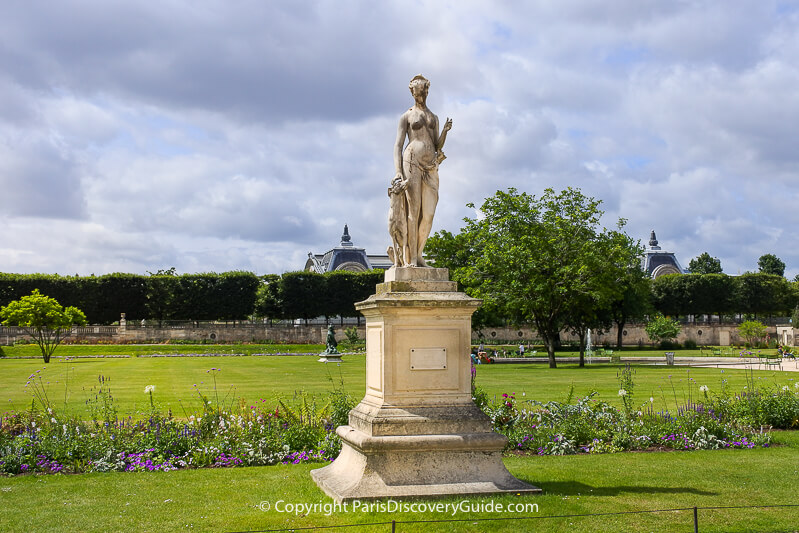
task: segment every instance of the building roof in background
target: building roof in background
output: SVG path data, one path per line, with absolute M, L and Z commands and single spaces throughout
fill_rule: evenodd
M 321 273 L 342 270 L 358 272 L 376 269 L 388 269 L 392 264 L 387 255 L 367 254 L 364 248 L 357 247 L 353 244 L 347 225 L 345 224 L 340 244 L 323 254 L 308 253 L 308 259 L 303 270 Z

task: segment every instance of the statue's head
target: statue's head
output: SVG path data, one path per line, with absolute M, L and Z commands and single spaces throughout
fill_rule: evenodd
M 425 77 L 421 75 L 417 75 L 410 81 L 409 86 L 411 93 L 416 97 L 417 93 L 422 91 L 426 94 L 429 89 L 430 83 Z

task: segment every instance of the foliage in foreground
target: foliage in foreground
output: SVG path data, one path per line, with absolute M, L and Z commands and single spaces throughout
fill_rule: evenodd
M 339 388 L 321 399 L 302 394 L 269 406 L 264 399 L 252 404 L 216 389 L 215 380 L 218 369 L 210 369 L 215 384 L 211 390 L 196 389 L 198 407 L 179 418 L 158 409 L 155 387 L 146 387 L 150 410 L 139 418 L 118 418 L 110 388 L 101 375 L 90 402 L 90 421 L 57 411 L 39 373 L 30 375 L 28 386 L 33 398 L 29 410 L 6 414 L 0 421 L 0 472 L 7 474 L 124 471 L 166 471 L 185 468 L 252 466 L 334 460 L 342 446 L 334 428 L 347 423 L 348 412 L 356 402 Z M 619 392 L 624 406 L 620 409 L 596 398 L 596 392 L 574 402 L 571 391 L 565 402 L 537 402 L 518 399 L 511 392 L 491 402 L 478 387 L 473 388 L 475 401 L 493 422 L 494 429 L 508 437 L 508 450 L 527 451 L 545 456 L 580 453 L 610 453 L 631 450 L 662 449 L 686 450 L 769 446 L 769 427 L 786 429 L 799 428 L 799 385 L 766 388 L 756 386 L 753 380 L 737 395 L 724 389 L 711 393 L 707 387 L 690 384 L 688 403 L 674 412 L 656 411 L 653 397 L 636 406 L 634 371 L 627 367 L 619 373 Z
M 638 407 L 634 402 L 634 372 L 628 367 L 619 374 L 620 392 L 624 407 L 619 409 L 595 398 L 596 393 L 592 393 L 572 404 L 572 390 L 565 402 L 541 402 L 517 399 L 513 393 L 505 394 L 499 399 L 490 402 L 478 387 L 474 391 L 474 399 L 492 419 L 494 430 L 508 436 L 508 449 L 532 451 L 540 455 L 561 455 L 579 453 L 608 453 L 636 450 L 664 449 L 687 450 L 731 448 L 749 448 L 769 445 L 771 436 L 767 428 L 784 429 L 799 428 L 799 383 L 769 388 L 757 387 L 753 380 L 737 395 L 724 389 L 712 394 L 704 384 L 696 391 L 690 390 L 689 401 L 674 412 L 655 409 L 655 397 L 646 398 Z
M 30 410 L 5 415 L 0 426 L 0 472 L 15 474 L 30 472 L 56 473 L 63 472 L 146 471 L 166 471 L 184 468 L 251 466 L 331 460 L 339 454 L 341 444 L 334 431 L 335 427 L 346 423 L 348 412 L 354 405 L 353 399 L 341 390 L 335 390 L 322 402 L 303 394 L 291 400 L 280 400 L 277 406 L 268 406 L 264 400 L 250 404 L 229 394 L 221 394 L 216 387 L 206 392 L 196 389 L 200 407 L 178 420 L 171 412 L 161 413 L 155 401 L 155 386 L 146 387 L 144 393 L 150 397 L 150 412 L 139 419 L 118 417 L 111 392 L 101 375 L 90 403 L 92 419 L 87 421 L 56 411 L 39 374 L 35 373 L 29 377 L 28 385 L 34 398 Z M 214 379 L 218 369 L 210 369 Z

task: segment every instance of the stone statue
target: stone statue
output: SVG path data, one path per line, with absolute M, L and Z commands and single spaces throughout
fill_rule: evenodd
M 404 266 L 404 259 L 406 255 L 408 224 L 406 201 L 405 193 L 407 189 L 408 181 L 395 178 L 392 182 L 391 186 L 388 190 L 388 194 L 390 201 L 388 220 L 388 225 L 389 233 L 392 239 L 392 245 L 388 247 L 387 254 L 396 267 L 400 267 Z
M 337 347 L 337 342 L 335 338 L 335 334 L 333 324 L 327 326 L 328 328 L 326 342 L 326 348 L 322 355 L 326 355 L 339 354 Z
M 415 267 L 426 267 L 422 253 L 432 228 L 433 218 L 438 199 L 438 189 L 439 185 L 438 166 L 446 157 L 442 151 L 448 131 L 452 128 L 452 120 L 447 118 L 440 134 L 438 117 L 427 108 L 426 103 L 430 81 L 418 74 L 410 81 L 409 88 L 416 103 L 400 117 L 394 153 L 395 174 L 389 194 L 392 206 L 389 216 L 389 225 L 393 243 L 393 260 L 396 266 Z M 403 216 L 406 222 L 406 243 L 397 238 L 401 231 L 398 227 L 403 225 L 397 220 Z M 404 189 L 404 203 L 392 196 L 401 194 L 392 192 L 394 188 Z M 392 219 L 396 224 L 392 227 Z

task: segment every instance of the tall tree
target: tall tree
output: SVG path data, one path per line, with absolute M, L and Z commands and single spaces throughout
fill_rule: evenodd
M 640 256 L 643 250 L 639 243 L 620 231 L 603 231 L 595 234 L 580 257 L 582 264 L 582 285 L 568 303 L 565 321 L 567 327 L 579 339 L 579 365 L 584 367 L 584 358 L 588 328 L 600 329 L 609 329 L 614 317 L 614 308 L 627 297 L 632 296 L 627 292 L 632 279 L 640 279 L 645 275 L 641 267 Z M 625 224 L 622 219 L 619 223 L 619 230 Z
M 30 295 L 24 296 L 18 300 L 11 302 L 0 310 L 0 320 L 4 325 L 21 327 L 25 332 L 31 336 L 40 349 L 45 363 L 49 363 L 51 356 L 64 337 L 68 336 L 73 325 L 86 325 L 86 318 L 82 311 L 72 306 L 64 308 L 54 299 L 41 294 L 38 290 L 34 290 Z
M 639 262 L 629 266 L 626 272 L 617 282 L 622 295 L 614 301 L 610 308 L 610 316 L 617 327 L 617 340 L 616 345 L 618 349 L 622 348 L 624 329 L 628 322 L 642 319 L 652 311 L 651 297 L 651 279 L 646 271 L 645 272 Z
M 692 274 L 720 274 L 723 272 L 719 258 L 712 257 L 706 252 L 704 252 L 689 262 L 688 268 Z
M 450 280 L 458 282 L 459 289 L 471 295 L 475 295 L 477 283 L 468 277 L 467 267 L 482 253 L 477 242 L 473 239 L 473 235 L 467 232 L 452 234 L 444 229 L 429 237 L 425 247 L 425 256 L 431 266 L 450 269 Z M 473 330 L 482 336 L 481 330 L 487 327 L 498 327 L 504 325 L 507 320 L 513 322 L 521 320 L 517 315 L 505 316 L 502 309 L 492 301 L 484 301 L 472 316 L 471 325 Z
M 481 205 L 481 218 L 467 219 L 463 231 L 474 248 L 480 250 L 463 269 L 465 282 L 473 294 L 500 308 L 506 316 L 522 317 L 533 322 L 547 349 L 550 367 L 556 368 L 554 350 L 561 330 L 567 326 L 569 317 L 576 312 L 574 301 L 579 301 L 581 307 L 606 300 L 606 295 L 597 278 L 607 276 L 619 259 L 616 247 L 604 245 L 599 233 L 600 202 L 584 195 L 577 189 L 568 188 L 558 193 L 548 188 L 539 198 L 510 188 L 507 192 L 499 191 Z
M 759 273 L 778 275 L 776 276 L 784 276 L 786 266 L 785 263 L 773 254 L 765 254 L 758 259 Z

